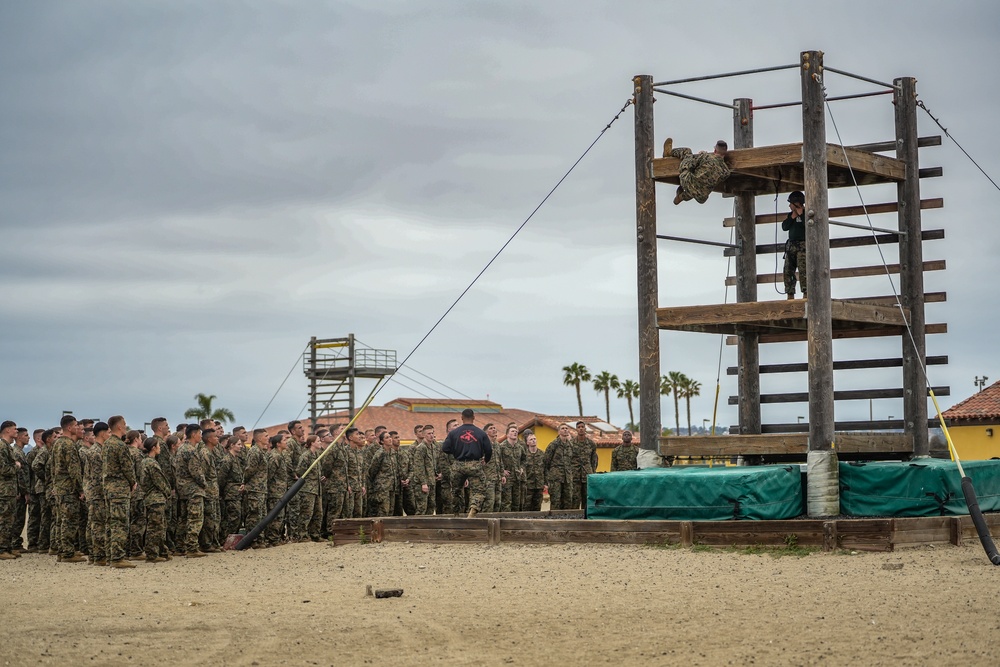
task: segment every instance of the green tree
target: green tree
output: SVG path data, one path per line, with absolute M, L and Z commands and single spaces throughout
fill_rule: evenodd
M 632 380 L 623 380 L 617 390 L 618 399 L 625 398 L 627 402 L 630 418 L 630 427 L 634 427 L 635 423 L 633 409 L 633 399 L 638 398 L 640 394 L 640 387 L 638 383 Z
M 186 410 L 184 414 L 184 419 L 194 419 L 198 420 L 207 419 L 217 420 L 224 423 L 236 421 L 234 415 L 229 409 L 223 408 L 213 408 L 212 402 L 217 398 L 215 395 L 207 395 L 199 393 L 194 396 L 198 407 Z
M 685 376 L 681 388 L 681 396 L 686 400 L 686 407 L 688 434 L 690 436 L 692 431 L 691 422 L 691 410 L 690 406 L 692 398 L 700 395 L 701 383 L 698 381 Z
M 680 431 L 679 418 L 679 408 L 680 388 L 685 378 L 684 374 L 676 371 L 671 371 L 666 375 L 661 377 L 661 395 L 669 396 L 672 395 L 675 407 L 675 428 L 674 433 L 678 435 Z
M 593 378 L 593 388 L 599 393 L 604 392 L 606 407 L 606 421 L 610 424 L 610 390 L 616 390 L 621 386 L 617 375 L 610 374 L 608 371 L 603 371 Z
M 581 383 L 591 381 L 591 375 L 586 366 L 578 363 L 574 363 L 563 368 L 564 375 L 563 379 L 564 385 L 575 387 L 578 402 L 579 416 L 583 416 L 581 389 Z

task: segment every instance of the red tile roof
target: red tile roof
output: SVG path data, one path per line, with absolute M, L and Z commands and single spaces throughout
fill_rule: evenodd
M 599 446 L 608 447 L 616 446 L 622 443 L 621 433 L 623 429 L 614 426 L 595 416 L 568 416 L 534 415 L 532 420 L 519 426 L 519 431 L 541 425 L 557 430 L 561 424 L 566 423 L 570 425 L 574 432 L 576 423 L 581 421 L 585 422 L 588 436 Z M 633 444 L 640 445 L 640 438 L 638 433 L 633 433 Z
M 943 416 L 949 420 L 973 420 L 1000 419 L 1000 381 L 988 387 L 944 411 Z

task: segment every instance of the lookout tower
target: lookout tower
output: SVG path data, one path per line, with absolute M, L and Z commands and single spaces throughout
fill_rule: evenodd
M 925 335 L 946 332 L 946 325 L 925 323 L 925 303 L 945 301 L 945 293 L 924 293 L 923 271 L 944 270 L 944 261 L 923 262 L 923 242 L 944 238 L 944 230 L 922 230 L 920 210 L 944 207 L 941 199 L 920 200 L 920 179 L 942 175 L 941 168 L 919 169 L 918 148 L 939 145 L 941 136 L 917 138 L 915 78 L 897 78 L 890 84 L 824 66 L 822 51 L 806 51 L 796 64 L 656 83 L 648 74 L 634 77 L 640 393 L 641 433 L 660 433 L 660 329 L 725 334 L 738 346 L 738 395 L 731 400 L 739 406 L 738 433 L 726 436 L 664 437 L 658 443 L 662 455 L 775 457 L 805 456 L 808 466 L 808 514 L 817 517 L 839 514 L 838 457 L 896 458 L 929 454 L 926 365 L 947 364 L 947 357 L 926 356 Z M 655 156 L 653 117 L 654 92 L 725 107 L 730 105 L 675 92 L 675 86 L 690 82 L 797 68 L 801 81 L 801 101 L 755 107 L 752 99 L 735 99 L 732 104 L 734 139 L 727 161 L 733 173 L 714 190 L 735 199 L 735 215 L 723 224 L 735 227 L 735 242 L 723 252 L 736 258 L 736 303 L 661 308 L 657 282 L 657 244 L 659 239 L 688 240 L 657 235 L 656 183 L 679 184 L 679 159 Z M 797 190 L 806 192 L 807 299 L 759 301 L 757 284 L 781 281 L 781 274 L 757 274 L 757 256 L 782 252 L 783 245 L 758 245 L 755 226 L 779 221 L 774 214 L 756 215 L 755 197 Z M 838 100 L 891 94 L 894 111 L 895 139 L 879 143 L 851 146 L 828 143 L 826 128 L 827 103 Z M 781 106 L 802 106 L 802 142 L 781 145 L 754 146 L 753 111 Z M 835 421 L 835 401 L 902 397 L 903 420 L 884 421 Z M 899 275 L 898 294 L 831 299 L 831 279 L 880 274 Z M 900 356 L 872 359 L 833 359 L 833 339 L 895 336 Z M 870 245 L 898 245 L 898 263 L 831 269 L 830 250 Z M 834 371 L 901 367 L 900 386 L 835 392 Z M 830 209 L 827 189 L 875 185 L 896 184 L 897 200 Z M 761 424 L 761 403 L 808 402 L 808 424 Z M 760 374 L 808 372 L 808 393 L 761 395 Z M 797 362 L 761 366 L 759 345 L 807 340 L 807 358 Z M 828 98 L 823 78 L 830 73 L 877 85 L 877 92 Z M 895 212 L 896 224 L 890 229 L 839 221 L 835 218 Z M 830 225 L 864 229 L 870 234 L 830 239 Z M 657 448 L 657 438 L 643 438 L 643 447 Z M 948 387 L 935 387 L 934 394 L 947 395 Z
M 328 412 L 346 410 L 350 418 L 354 416 L 357 404 L 355 398 L 355 383 L 357 378 L 381 379 L 397 372 L 396 350 L 374 349 L 358 345 L 353 333 L 345 337 L 326 339 L 311 337 L 307 353 L 303 359 L 304 373 L 309 382 L 309 402 L 311 427 L 316 428 L 318 417 Z

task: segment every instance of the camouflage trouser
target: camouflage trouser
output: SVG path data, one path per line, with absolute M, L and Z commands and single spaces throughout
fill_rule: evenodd
M 24 542 L 22 537 L 22 533 L 26 525 L 27 507 L 24 494 L 17 496 L 15 501 L 13 521 L 11 536 L 11 548 L 19 551 L 24 549 Z
M 676 148 L 671 151 L 671 156 L 681 160 L 679 167 L 679 177 L 680 185 L 676 191 L 682 201 L 688 201 L 694 199 L 701 204 L 705 203 L 715 186 L 727 177 L 729 173 L 722 160 L 710 154 L 703 154 L 693 155 L 689 148 Z
M 543 497 L 543 489 L 527 489 L 525 499 L 524 511 L 540 511 L 541 509 Z
M 370 502 L 370 516 L 379 517 L 391 516 L 393 508 L 395 503 L 395 499 L 392 487 L 386 488 L 377 488 L 373 489 Z
M 79 506 L 79 519 L 77 537 L 77 550 L 89 554 L 89 546 L 90 542 L 88 533 L 89 529 L 88 510 L 88 504 L 84 501 L 80 501 Z
M 199 542 L 202 546 L 204 551 L 219 546 L 220 508 L 220 501 L 218 497 L 206 497 L 204 500 L 204 518 L 201 530 L 199 536 Z
M 11 545 L 13 541 L 14 523 L 13 518 L 16 511 L 15 509 L 16 497 L 0 497 L 0 553 L 11 551 Z M 7 446 L 1 444 L 0 446 Z
M 352 492 L 348 497 L 347 503 L 351 512 L 349 516 L 344 518 L 359 518 L 363 517 L 364 501 L 365 493 L 359 489 Z M 353 500 L 351 497 L 353 494 Z
M 59 554 L 65 557 L 72 557 L 76 552 L 78 545 L 80 514 L 80 501 L 78 496 L 74 495 L 59 496 L 60 531 Z
M 796 271 L 803 296 L 807 291 L 807 280 L 806 245 L 805 241 L 787 241 L 785 248 L 783 274 L 785 293 L 795 295 Z
M 432 509 L 433 485 L 428 485 L 429 491 L 425 493 L 422 489 L 421 485 L 417 484 L 411 480 L 413 504 L 414 504 L 414 515 L 427 515 Z
M 586 509 L 587 499 L 587 476 L 580 472 L 580 476 L 576 482 L 576 491 L 574 495 L 574 499 L 577 503 L 572 509 L 582 508 Z
M 444 480 L 435 482 L 434 494 L 435 494 L 434 508 L 438 514 L 444 514 L 451 513 L 453 509 L 453 487 L 451 481 Z
M 249 492 L 245 494 L 246 498 L 246 515 L 245 524 L 248 532 L 261 523 L 266 515 L 266 501 L 265 494 L 257 492 Z
M 129 534 L 131 501 L 128 497 L 107 499 L 107 542 L 106 549 L 108 562 L 122 561 L 126 555 L 126 550 Z
M 564 502 L 568 505 L 568 499 L 565 499 L 565 495 L 571 495 L 571 485 L 565 483 L 561 480 L 550 480 L 547 484 L 549 490 L 550 504 L 550 510 L 555 510 L 564 509 Z
M 528 492 L 526 480 L 518 480 L 515 495 L 516 504 L 513 511 L 525 511 L 527 502 Z
M 488 474 L 486 480 L 484 487 L 484 505 L 483 512 L 490 512 L 494 511 L 494 507 L 496 500 L 496 482 L 490 478 Z
M 300 538 L 299 532 L 300 516 L 301 493 L 298 493 L 290 499 L 285 508 L 285 520 L 287 527 L 287 533 L 290 539 L 295 540 Z
M 485 489 L 486 477 L 483 463 L 479 460 L 471 461 L 456 461 L 452 464 L 451 477 L 452 488 L 455 492 L 456 499 L 461 498 L 463 502 L 454 502 L 454 513 L 461 513 L 464 500 L 462 491 L 467 480 L 470 494 L 469 509 L 478 511 L 482 509 L 485 497 Z
M 39 551 L 47 551 L 50 547 L 50 539 L 52 524 L 52 502 L 43 494 L 38 494 L 40 505 L 39 521 L 38 542 L 38 547 Z
M 579 479 L 578 474 L 574 474 L 572 480 L 563 486 L 562 509 L 577 509 L 580 505 L 580 498 Z
M 50 535 L 50 549 L 58 553 L 61 543 L 61 505 L 57 496 L 51 495 L 49 499 L 51 510 Z
M 143 538 L 145 531 L 145 513 L 143 501 L 137 496 L 133 496 L 130 508 L 130 518 L 129 537 L 127 550 L 128 556 L 137 556 L 142 554 L 144 546 L 143 542 Z
M 524 483 L 516 479 L 516 476 L 511 485 L 511 510 L 509 511 L 516 512 L 521 511 L 523 503 L 523 487 Z
M 206 499 L 202 496 L 197 496 L 186 499 L 187 512 L 186 513 L 186 523 L 182 543 L 186 553 L 191 554 L 199 551 L 199 535 L 203 527 L 205 519 L 205 503 Z
M 322 523 L 322 500 L 319 494 L 300 491 L 297 496 L 301 496 L 299 504 L 299 527 L 297 532 L 300 539 L 313 538 L 320 538 Z
M 150 559 L 167 555 L 166 542 L 166 526 L 165 519 L 166 505 L 159 503 L 145 506 L 145 536 L 144 543 L 146 558 Z
M 500 509 L 501 512 L 510 512 L 512 508 L 512 489 L 513 481 L 509 479 L 502 486 L 501 506 Z
M 264 532 L 266 536 L 266 543 L 273 546 L 279 544 L 284 536 L 284 508 L 271 521 L 267 526 Z M 265 508 L 268 513 L 280 502 L 282 496 L 268 496 Z
M 176 507 L 177 509 L 175 523 L 175 551 L 182 554 L 185 552 L 185 544 L 187 525 L 187 501 L 178 497 Z
M 227 537 L 232 534 L 237 534 L 241 526 L 242 494 L 232 497 L 227 497 L 223 502 L 223 514 L 221 530 L 223 536 Z
M 394 488 L 394 496 L 395 500 L 392 512 L 394 516 L 404 516 L 403 499 L 403 487 L 398 482 Z
M 176 549 L 177 512 L 177 503 L 176 498 L 168 497 L 165 507 L 165 518 L 166 536 L 165 538 L 168 549 L 172 551 Z
M 39 547 L 41 527 L 41 518 L 43 498 L 42 494 L 31 493 L 29 497 L 29 503 L 27 509 L 27 545 L 29 549 L 35 549 Z
M 416 514 L 416 505 L 414 499 L 413 482 L 410 482 L 407 486 L 401 487 L 401 499 L 403 512 L 407 515 L 411 516 Z
M 90 546 L 90 554 L 96 561 L 106 560 L 107 554 L 108 509 L 107 501 L 103 498 L 87 500 L 88 512 L 88 538 Z

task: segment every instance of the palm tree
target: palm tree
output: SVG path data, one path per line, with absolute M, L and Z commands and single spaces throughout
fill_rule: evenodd
M 235 422 L 234 414 L 229 409 L 223 408 L 219 408 L 213 409 L 212 403 L 217 397 L 214 395 L 207 395 L 199 393 L 194 396 L 199 407 L 186 410 L 184 414 L 184 419 L 210 419 L 222 422 Z
M 606 421 L 610 424 L 610 391 L 620 387 L 620 383 L 618 377 L 606 371 L 603 371 L 593 378 L 593 386 L 595 391 L 604 393 L 606 408 Z
M 685 378 L 684 374 L 676 371 L 671 371 L 666 375 L 661 377 L 661 395 L 673 395 L 675 407 L 675 434 L 679 434 L 680 430 L 679 421 L 679 405 L 680 389 Z
M 689 437 L 692 431 L 691 422 L 691 412 L 690 408 L 691 398 L 695 397 L 700 395 L 701 383 L 698 381 L 685 376 L 681 389 L 681 395 L 686 401 L 686 406 L 688 430 Z
M 591 375 L 586 366 L 578 363 L 574 363 L 570 365 L 563 367 L 564 375 L 563 379 L 564 385 L 576 387 L 575 388 L 578 401 L 579 415 L 583 417 L 582 399 L 580 386 L 582 382 L 587 382 L 591 380 Z
M 618 399 L 625 398 L 627 402 L 630 416 L 630 428 L 635 426 L 633 410 L 633 399 L 639 397 L 640 393 L 640 387 L 638 383 L 632 380 L 622 381 L 617 391 Z

